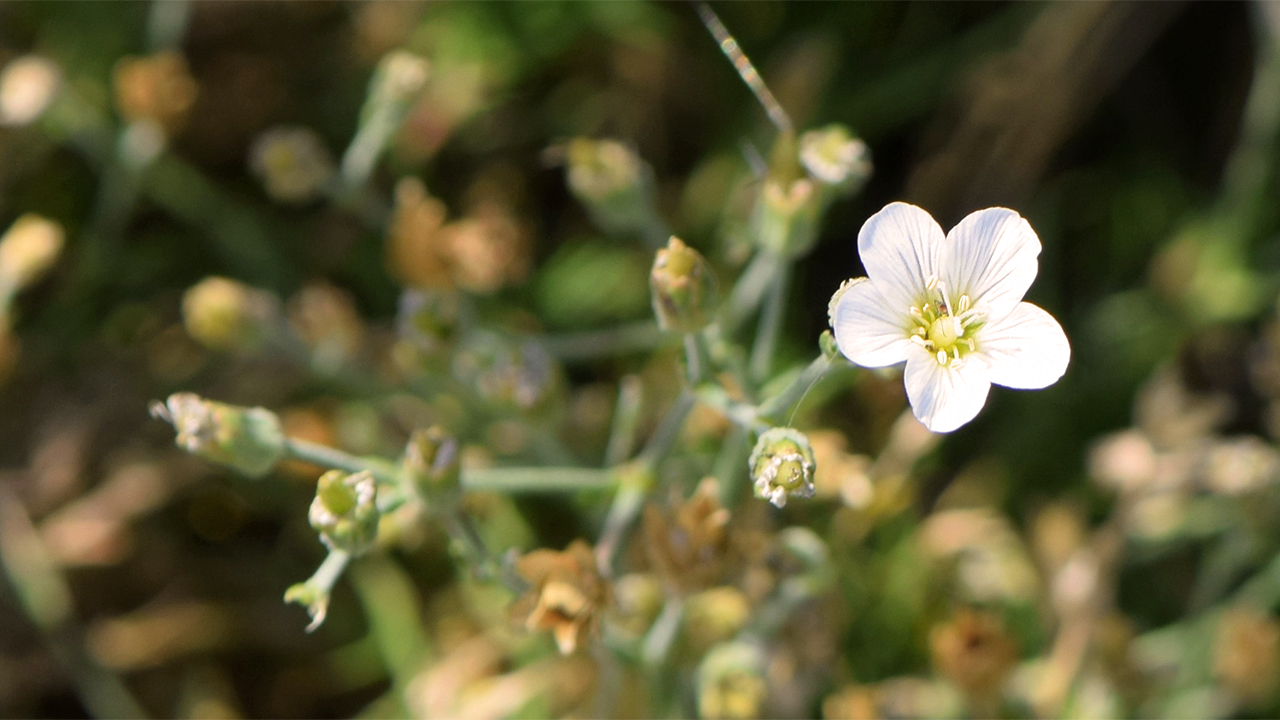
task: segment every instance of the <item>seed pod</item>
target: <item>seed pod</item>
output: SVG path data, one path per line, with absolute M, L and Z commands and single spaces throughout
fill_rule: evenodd
M 803 433 L 787 427 L 774 427 L 762 433 L 749 459 L 749 463 L 756 496 L 768 500 L 777 507 L 784 507 L 788 497 L 808 498 L 813 496 L 815 491 L 813 480 L 815 465 L 813 453 L 808 439 Z
M 151 405 L 151 415 L 169 422 L 178 431 L 174 444 L 190 453 L 233 468 L 251 477 L 261 477 L 271 470 L 285 455 L 285 439 L 278 418 L 273 412 L 260 407 L 249 408 L 210 401 L 191 393 L 174 393 L 163 403 L 156 402 Z
M 718 293 L 714 274 L 703 256 L 672 235 L 666 248 L 657 251 L 650 278 L 653 307 L 660 327 L 668 332 L 685 333 L 700 330 L 709 322 L 718 300 Z

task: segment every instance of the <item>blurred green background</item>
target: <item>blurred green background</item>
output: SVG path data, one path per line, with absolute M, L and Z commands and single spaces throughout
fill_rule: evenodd
M 489 458 L 540 457 L 538 427 L 549 426 L 581 461 L 602 456 L 619 378 L 640 375 L 655 398 L 674 398 L 670 348 L 564 361 L 559 414 L 515 423 L 475 419 L 431 394 L 375 387 L 404 333 L 403 269 L 390 248 L 407 177 L 418 177 L 475 256 L 468 309 L 508 333 L 560 336 L 648 322 L 651 245 L 605 227 L 566 187 L 566 149 L 573 138 L 618 138 L 653 168 L 653 202 L 667 228 L 707 254 L 727 287 L 744 265 L 753 158 L 768 158 L 775 130 L 688 4 L 624 2 L 437 3 L 27 2 L 0 3 L 0 67 L 32 53 L 53 62 L 62 76 L 56 98 L 38 119 L 0 126 L 0 229 L 33 212 L 62 226 L 66 244 L 48 271 L 13 293 L 0 361 L 0 526 L 8 575 L 0 580 L 0 716 L 66 717 L 143 712 L 158 716 L 332 717 L 425 714 L 400 694 L 464 612 L 444 537 L 431 527 L 410 529 L 399 547 L 355 566 L 321 630 L 307 635 L 302 611 L 279 601 L 286 587 L 308 576 L 324 555 L 305 519 L 315 473 L 298 467 L 252 483 L 173 449 L 170 429 L 146 416 L 147 401 L 182 390 L 281 412 L 287 431 L 358 452 L 394 456 L 416 423 L 454 419 Z M 1280 6 L 1274 3 L 749 3 L 713 5 L 800 130 L 844 123 L 868 144 L 874 169 L 863 191 L 830 206 L 814 250 L 796 265 L 776 367 L 804 365 L 813 357 L 832 291 L 861 270 L 854 241 L 862 221 L 893 199 L 917 203 L 949 228 L 972 210 L 1002 204 L 1026 216 L 1044 245 L 1030 299 L 1058 317 L 1073 344 L 1073 363 L 1059 384 L 1037 393 L 995 390 L 978 420 L 912 456 L 908 485 L 872 522 L 832 495 L 787 510 L 779 524 L 808 526 L 827 540 L 839 572 L 831 664 L 789 705 L 768 706 L 768 715 L 862 716 L 860 688 L 877 687 L 876 712 L 915 716 L 951 712 L 920 688 L 884 684 L 905 676 L 957 680 L 930 633 L 962 594 L 917 541 L 935 531 L 962 545 L 944 513 L 983 507 L 1032 573 L 1035 600 L 996 602 L 1023 661 L 1054 664 L 1066 628 L 1043 556 L 1063 532 L 1094 552 L 1114 593 L 1103 616 L 1130 645 L 1112 654 L 1097 628 L 1064 703 L 1011 703 L 998 712 L 1093 716 L 1274 715 L 1280 634 L 1272 614 L 1280 589 L 1276 440 L 1279 434 L 1275 298 L 1280 276 Z M 338 164 L 359 128 L 374 67 L 396 48 L 426 58 L 430 75 L 365 182 L 334 191 L 274 192 L 254 145 L 278 126 L 310 128 L 321 168 Z M 271 293 L 302 338 L 333 338 L 338 366 L 360 356 L 368 373 L 353 379 L 292 351 L 224 352 L 197 341 L 183 324 L 183 293 L 208 276 L 225 276 Z M 847 455 L 881 458 L 905 401 L 896 375 L 869 374 L 811 397 L 796 424 L 835 431 Z M 560 547 L 597 532 L 602 497 L 493 499 L 485 511 L 497 547 Z M 1217 618 L 1244 590 L 1263 613 L 1233 637 Z M 517 707 L 520 716 L 593 715 L 592 704 L 566 708 L 549 701 Z M 713 455 L 723 429 L 688 439 L 691 456 Z M 164 52 L 185 62 L 128 73 L 129 63 Z M 518 652 L 495 664 L 490 675 L 526 667 Z M 641 701 L 619 714 L 666 713 Z M 1060 515 L 1069 532 L 1042 529 Z

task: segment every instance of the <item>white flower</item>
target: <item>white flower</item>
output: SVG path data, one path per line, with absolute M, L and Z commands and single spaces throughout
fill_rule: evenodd
M 1070 357 L 1070 346 L 1060 324 L 1041 308 L 1021 300 L 1038 272 L 1039 239 L 1025 219 L 1011 209 L 991 208 L 971 213 L 946 235 L 927 212 L 907 203 L 892 203 L 866 221 L 858 236 L 859 253 L 869 276 L 846 283 L 832 300 L 831 319 L 838 347 L 852 362 L 867 367 L 885 367 L 905 361 L 904 384 L 915 416 L 933 432 L 951 432 L 971 420 L 981 410 L 992 383 L 1019 389 L 1040 389 L 1057 381 L 1065 371 Z

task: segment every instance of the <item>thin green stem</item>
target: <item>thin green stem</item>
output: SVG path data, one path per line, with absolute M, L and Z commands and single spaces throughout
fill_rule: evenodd
M 833 361 L 820 354 L 790 383 L 779 393 L 761 404 L 756 415 L 761 419 L 776 423 L 782 421 L 784 415 L 792 410 L 800 401 L 811 387 L 821 378 L 831 365 Z
M 781 261 L 774 253 L 761 252 L 756 254 L 732 287 L 721 310 L 719 320 L 720 332 L 726 338 L 734 335 L 760 304 L 766 292 L 770 288 Z
M 750 363 L 750 373 L 752 380 L 758 383 L 763 382 L 769 375 L 784 315 L 787 296 L 789 290 L 792 265 L 788 260 L 782 260 L 774 277 L 760 320 L 760 324 L 753 348 Z
M 563 362 L 592 360 L 602 357 L 650 350 L 673 342 L 673 337 L 659 329 L 655 322 L 647 320 L 603 330 L 546 336 L 540 339 L 541 344 L 552 355 Z
M 606 448 L 604 465 L 609 468 L 625 461 L 633 453 L 638 426 L 641 414 L 643 386 L 638 376 L 628 374 L 619 381 L 619 388 L 610 435 Z

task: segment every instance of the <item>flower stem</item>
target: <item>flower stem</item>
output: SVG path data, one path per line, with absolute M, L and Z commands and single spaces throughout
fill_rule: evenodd
M 792 264 L 784 259 L 779 265 L 761 315 L 759 328 L 753 347 L 750 364 L 751 379 L 757 383 L 763 382 L 769 375 L 777 342 L 781 329 L 787 295 L 789 290 Z
M 604 466 L 610 467 L 620 464 L 630 457 L 634 449 L 635 437 L 641 414 L 642 392 L 643 388 L 639 377 L 635 375 L 626 375 L 619 383 L 619 389 L 610 436 L 606 448 Z
M 771 284 L 780 263 L 779 259 L 774 253 L 760 252 L 752 259 L 729 292 L 720 315 L 719 322 L 721 333 L 724 337 L 728 338 L 735 334 L 758 306 Z
M 562 361 L 584 361 L 606 356 L 644 351 L 663 346 L 672 341 L 671 336 L 661 331 L 653 321 L 643 321 L 603 330 L 544 336 L 539 341 L 550 354 Z
M 777 423 L 782 420 L 782 416 L 796 406 L 811 387 L 821 378 L 833 362 L 820 354 L 786 387 L 780 392 L 762 403 L 757 412 L 757 416 L 761 419 Z

